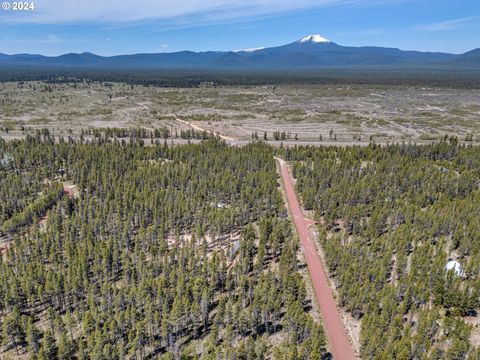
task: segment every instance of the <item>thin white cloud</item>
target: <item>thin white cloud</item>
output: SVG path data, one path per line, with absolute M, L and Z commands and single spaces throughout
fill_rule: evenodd
M 57 43 L 61 42 L 61 41 L 60 37 L 51 34 L 47 36 L 47 40 L 44 42 L 51 43 Z
M 3 21 L 36 23 L 40 24 L 91 23 L 122 23 L 153 19 L 176 19 L 187 22 L 204 21 L 211 21 L 240 18 L 248 16 L 253 16 L 273 14 L 290 10 L 355 3 L 368 3 L 368 0 L 251 0 L 181 0 L 86 0 L 36 0 L 35 5 L 35 10 L 30 12 L 23 12 L 22 16 L 15 16 L 3 17 Z
M 418 24 L 414 26 L 414 30 L 429 31 L 442 31 L 451 30 L 468 26 L 472 25 L 480 19 L 480 16 L 476 16 L 472 17 L 466 17 L 454 19 L 446 21 L 439 22 L 427 24 Z

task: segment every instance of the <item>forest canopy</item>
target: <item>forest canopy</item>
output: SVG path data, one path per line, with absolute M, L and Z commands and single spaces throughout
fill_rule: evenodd
M 283 151 L 286 158 L 293 163 L 297 189 L 301 195 L 305 208 L 314 211 L 319 222 L 319 240 L 325 252 L 327 266 L 337 288 L 339 305 L 361 322 L 360 342 L 362 359 L 479 359 L 478 339 L 474 341 L 473 331 L 478 334 L 478 328 L 470 325 L 478 316 L 480 305 L 480 191 L 479 187 L 480 165 L 480 153 L 477 147 L 460 145 L 455 138 L 445 138 L 441 143 L 427 145 L 400 144 L 381 147 L 373 144 L 367 147 L 329 148 L 300 147 Z M 449 270 L 445 267 L 449 260 L 459 263 L 461 271 Z
M 123 359 L 127 358 L 204 359 L 317 359 L 328 354 L 322 325 L 311 314 L 312 307 L 300 269 L 297 246 L 278 186 L 275 161 L 270 147 L 258 142 L 240 149 L 228 146 L 214 138 L 200 144 L 169 147 L 165 145 L 143 146 L 143 141 L 132 137 L 130 141 L 56 141 L 48 134 L 38 135 L 20 141 L 0 142 L 0 158 L 10 159 L 0 169 L 0 223 L 3 259 L 0 263 L 0 287 L 1 357 L 23 355 L 33 359 Z

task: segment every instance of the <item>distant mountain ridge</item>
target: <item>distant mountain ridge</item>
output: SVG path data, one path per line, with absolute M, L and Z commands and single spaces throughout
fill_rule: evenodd
M 256 48 L 232 51 L 211 51 L 201 52 L 183 51 L 171 53 L 161 53 L 121 55 L 106 57 L 93 54 L 88 52 L 80 53 L 70 53 L 54 57 L 32 54 L 18 54 L 12 55 L 0 54 L 0 66 L 20 67 L 24 66 L 33 67 L 46 67 L 128 69 L 161 69 L 165 68 L 186 69 L 296 69 L 346 67 L 397 66 L 440 66 L 464 68 L 480 68 L 480 48 L 460 55 L 437 52 L 406 51 L 395 48 L 390 48 L 370 46 L 356 47 L 339 45 L 320 35 L 316 34 L 307 36 L 297 41 L 285 45 L 267 48 Z
M 455 64 L 473 67 L 480 67 L 480 48 L 476 48 L 478 49 L 475 49 L 455 57 L 452 62 Z

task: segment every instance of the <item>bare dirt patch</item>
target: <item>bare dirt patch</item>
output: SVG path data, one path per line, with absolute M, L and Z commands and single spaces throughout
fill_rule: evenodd
M 70 197 L 77 198 L 80 196 L 80 192 L 77 185 L 73 184 L 69 182 L 64 182 L 63 185 L 64 192 Z
M 480 346 L 480 315 L 478 315 L 478 311 L 476 316 L 465 317 L 464 319 L 465 323 L 470 324 L 472 327 L 472 331 L 470 337 L 470 342 L 472 345 L 477 347 Z
M 180 89 L 134 86 L 118 83 L 46 84 L 42 82 L 13 82 L 0 85 L 0 95 L 4 100 L 0 107 L 0 136 L 11 139 L 22 137 L 44 128 L 57 135 L 70 136 L 80 135 L 82 129 L 94 128 L 119 127 L 123 128 L 140 127 L 150 130 L 167 127 L 174 133 L 191 128 L 218 134 L 226 141 L 249 141 L 255 133 L 262 139 L 265 133 L 268 141 L 274 141 L 274 133 L 283 132 L 286 137 L 284 142 L 299 143 L 303 142 L 328 145 L 379 143 L 398 141 L 431 141 L 447 135 L 455 135 L 462 139 L 473 134 L 474 143 L 480 141 L 480 132 L 478 126 L 480 119 L 480 90 L 363 85 L 334 85 L 230 86 L 206 88 L 184 88 Z

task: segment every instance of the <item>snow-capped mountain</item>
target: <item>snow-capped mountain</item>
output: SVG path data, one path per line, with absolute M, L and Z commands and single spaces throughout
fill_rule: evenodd
M 233 52 L 252 52 L 260 50 L 265 49 L 265 47 L 258 47 L 256 48 L 249 48 L 243 49 L 233 50 Z
M 312 69 L 347 67 L 404 66 L 418 66 L 425 67 L 432 66 L 471 67 L 476 68 L 480 67 L 480 49 L 473 50 L 463 55 L 413 51 L 404 51 L 399 49 L 368 46 L 362 47 L 341 46 L 318 34 L 306 36 L 296 41 L 281 46 L 262 48 L 253 48 L 231 51 L 216 51 L 198 52 L 184 51 L 172 53 L 141 54 L 104 57 L 89 53 L 75 54 L 67 54 L 56 57 L 50 57 L 26 54 L 10 55 L 0 54 L 0 67 L 19 68 L 27 66 L 31 68 L 61 67 L 78 68 L 113 69 L 230 69 L 266 69 L 270 70 L 307 68 Z
M 309 35 L 297 41 L 300 43 L 304 43 L 308 42 L 315 43 L 330 43 L 330 40 L 329 40 L 322 36 L 318 34 L 313 34 L 315 35 Z

